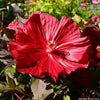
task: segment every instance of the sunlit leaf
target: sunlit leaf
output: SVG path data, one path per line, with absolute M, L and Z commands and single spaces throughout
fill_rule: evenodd
M 100 29 L 100 22 L 98 25 Z
M 71 100 L 69 95 L 65 95 L 67 96 L 64 96 L 64 100 Z
M 5 69 L 5 73 L 10 77 L 13 78 L 14 75 L 16 71 L 14 67 L 10 66 L 9 67 Z
M 33 82 L 31 86 L 31 89 L 34 96 L 34 100 L 39 100 L 43 94 L 46 88 L 46 84 L 41 80 L 40 79 L 36 79 L 34 80 L 33 81 Z
M 45 100 L 45 98 L 49 95 L 54 92 L 53 89 L 48 89 L 50 90 L 45 90 L 45 91 L 40 99 L 41 100 Z
M 71 2 L 71 0 L 69 0 L 64 3 L 67 5 L 69 5 Z
M 81 17 L 75 14 L 75 17 L 74 15 L 73 20 L 77 23 L 79 23 L 81 21 Z

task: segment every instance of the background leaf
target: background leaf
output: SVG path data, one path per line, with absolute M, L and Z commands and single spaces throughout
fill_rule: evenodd
M 64 100 L 71 100 L 69 95 L 65 95 L 67 96 L 64 96 Z
M 16 85 L 14 80 L 7 75 L 7 77 L 8 83 L 10 88 L 15 89 Z
M 43 96 L 39 99 L 41 100 L 45 100 L 46 97 L 50 94 L 54 92 L 53 89 L 48 89 L 50 90 L 46 90 L 43 94 Z
M 41 80 L 40 79 L 36 79 L 34 80 L 33 81 L 33 82 L 31 86 L 31 89 L 34 96 L 34 100 L 39 100 L 43 94 L 46 88 L 46 84 Z

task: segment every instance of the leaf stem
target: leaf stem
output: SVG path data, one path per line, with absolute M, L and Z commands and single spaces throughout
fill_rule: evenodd
M 27 96 L 32 97 L 33 97 L 33 96 L 20 91 L 16 90 L 18 92 Z
M 14 100 L 14 96 L 15 95 L 11 94 L 11 100 Z

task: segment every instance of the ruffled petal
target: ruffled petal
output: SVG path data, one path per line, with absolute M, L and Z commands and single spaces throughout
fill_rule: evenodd
M 40 41 L 36 41 L 31 38 L 28 34 L 24 34 L 26 33 L 22 31 L 24 30 L 20 29 L 23 27 L 19 28 L 17 32 L 15 34 L 15 38 L 11 40 L 8 44 L 8 48 L 14 58 L 19 62 L 20 62 L 21 65 L 26 67 L 29 66 L 33 66 L 35 61 L 36 61 L 41 58 L 42 55 L 45 54 L 45 50 L 44 46 L 45 47 L 43 43 L 40 43 Z M 25 63 L 26 62 L 28 63 Z
M 14 30 L 18 29 L 16 28 L 19 27 L 19 21 L 17 20 L 15 20 L 11 22 L 7 27 L 9 29 Z
M 42 13 L 39 11 L 40 12 L 36 11 L 38 12 L 33 12 L 36 13 L 40 14 L 41 26 L 42 31 L 44 39 L 48 42 L 49 41 L 51 41 L 57 30 L 58 29 L 59 21 L 56 17 L 54 17 L 51 15 L 46 13 Z
M 18 29 L 18 30 L 22 30 L 24 34 L 25 34 L 31 38 L 34 42 L 36 42 L 41 45 L 45 45 L 46 42 L 45 41 L 43 37 L 43 34 L 41 30 L 41 26 L 40 15 L 38 14 L 34 14 L 32 15 L 31 15 L 27 21 L 28 22 L 26 22 L 22 24 L 21 25 Z
M 60 22 L 57 30 L 53 38 L 53 42 L 54 40 L 56 42 L 56 46 L 57 45 L 64 43 L 69 42 L 75 39 L 78 39 L 80 37 L 80 33 L 77 25 L 71 18 L 67 18 L 63 16 Z
M 17 71 L 22 72 L 28 73 L 38 77 L 42 78 L 46 76 L 50 76 L 56 81 L 57 78 L 59 74 L 63 72 L 64 71 L 62 66 L 57 62 L 56 61 L 52 56 L 46 56 L 42 57 L 37 63 L 36 66 L 34 66 L 26 67 L 22 65 L 21 67 L 20 62 L 17 62 Z
M 67 42 L 60 45 L 55 48 L 55 53 L 56 51 L 58 55 L 59 53 L 59 57 L 61 53 L 61 57 L 63 53 L 63 58 L 65 59 L 69 59 L 67 60 L 78 62 L 82 60 L 84 55 L 84 54 L 90 45 L 89 46 L 89 42 L 88 38 L 84 37 L 85 38 L 81 38 L 71 41 L 72 42 Z M 88 56 L 85 57 L 88 58 Z
M 88 56 L 85 54 L 84 53 L 83 59 L 81 61 L 77 62 L 66 59 L 62 58 L 62 57 L 55 55 L 53 56 L 56 60 L 62 67 L 67 74 L 70 74 L 71 72 L 76 70 L 77 69 L 87 68 L 88 66 Z M 62 74 L 63 76 L 63 73 Z

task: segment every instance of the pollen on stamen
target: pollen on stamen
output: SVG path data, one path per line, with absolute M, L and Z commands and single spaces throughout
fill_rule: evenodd
M 55 43 L 54 43 L 51 41 L 47 43 L 47 47 L 46 51 L 48 55 L 52 53 L 53 52 L 55 47 Z

